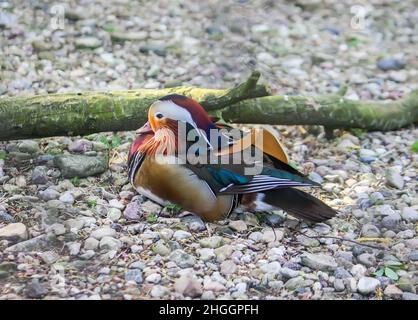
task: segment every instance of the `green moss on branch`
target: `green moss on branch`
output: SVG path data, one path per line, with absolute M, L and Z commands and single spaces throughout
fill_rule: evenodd
M 302 96 L 271 96 L 242 101 L 221 111 L 223 120 L 233 123 L 271 124 L 280 125 L 320 125 L 333 128 L 361 128 L 369 130 L 394 130 L 418 122 L 418 90 L 411 93 L 401 100 L 392 102 L 362 101 L 355 101 L 346 99 L 340 95 L 310 97 Z

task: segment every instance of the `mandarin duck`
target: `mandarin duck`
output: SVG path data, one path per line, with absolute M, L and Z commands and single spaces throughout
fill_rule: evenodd
M 319 187 L 319 184 L 311 180 L 288 164 L 288 157 L 278 139 L 264 128 L 261 133 L 261 139 L 257 139 L 255 128 L 242 138 L 229 138 L 225 133 L 212 135 L 213 131 L 218 133 L 224 130 L 223 126 L 216 124 L 199 103 L 191 98 L 175 94 L 163 97 L 151 105 L 148 112 L 148 122 L 137 131 L 138 136 L 131 146 L 128 158 L 129 180 L 137 192 L 164 206 L 171 204 L 179 205 L 183 209 L 199 216 L 206 221 L 214 221 L 227 218 L 233 210 L 249 211 L 254 212 L 281 209 L 296 217 L 309 222 L 319 222 L 332 218 L 337 212 L 320 200 L 296 187 Z M 185 151 L 206 161 L 197 162 L 181 155 L 179 137 L 181 128 L 185 128 L 186 135 L 192 133 L 203 142 L 193 148 L 196 139 L 186 142 Z M 262 156 L 253 161 L 234 161 L 236 156 L 245 151 L 258 152 Z M 220 159 L 224 161 L 210 161 Z

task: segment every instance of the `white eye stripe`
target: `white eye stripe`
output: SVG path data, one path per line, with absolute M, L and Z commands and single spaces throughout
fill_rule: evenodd
M 190 122 L 189 123 L 193 122 L 192 116 L 191 116 L 190 112 L 174 103 L 174 102 L 168 100 L 166 101 L 157 101 L 153 103 L 154 111 L 156 116 L 159 112 L 160 113 L 164 115 L 164 117 L 174 120 L 186 122 Z
M 154 117 L 159 113 L 163 114 L 166 118 L 183 122 L 188 123 L 195 128 L 199 135 L 203 137 L 211 149 L 213 148 L 207 137 L 205 133 L 204 133 L 198 128 L 189 111 L 179 106 L 170 100 L 166 100 L 162 101 L 157 101 L 153 103 L 154 113 Z

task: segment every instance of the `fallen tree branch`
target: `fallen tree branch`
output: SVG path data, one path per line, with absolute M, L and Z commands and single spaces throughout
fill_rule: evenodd
M 370 130 L 378 130 L 382 131 L 398 129 L 407 125 L 418 122 L 418 89 L 399 101 L 389 102 L 365 101 L 355 101 L 347 99 L 339 95 L 319 96 L 315 97 L 297 96 L 270 96 L 242 101 L 221 111 L 222 118 L 227 122 L 236 123 L 287 125 L 321 125 L 332 128 L 360 128 Z
M 201 101 L 202 106 L 208 111 L 212 111 L 221 109 L 227 107 L 244 100 L 257 97 L 263 97 L 271 95 L 270 90 L 266 86 L 262 85 L 256 85 L 260 77 L 260 73 L 257 71 L 253 71 L 251 75 L 247 81 L 231 89 L 227 90 L 225 94 L 221 96 L 213 96 L 207 95 L 203 101 Z
M 121 91 L 40 95 L 29 97 L 0 97 L 0 140 L 8 140 L 66 135 L 84 135 L 98 132 L 135 130 L 147 120 L 147 111 L 151 103 L 168 94 L 181 94 L 193 98 L 201 103 L 208 111 L 219 116 L 226 122 L 238 123 L 282 125 L 322 125 L 328 128 L 361 128 L 369 130 L 393 130 L 418 122 L 418 91 L 414 91 L 399 101 L 390 102 L 364 101 L 353 101 L 343 97 L 344 88 L 338 94 L 313 97 L 301 96 L 267 96 L 271 93 L 266 86 L 257 84 L 260 74 L 256 71 L 251 74 L 247 81 L 231 89 L 221 90 L 190 87 L 181 87 L 162 89 L 144 89 Z
M 226 90 L 206 89 L 191 87 L 179 87 L 163 89 L 145 89 L 104 92 L 90 92 L 42 95 L 29 97 L 6 97 L 0 98 L 0 140 L 5 140 L 68 135 L 82 135 L 99 132 L 110 131 L 121 131 L 134 130 L 143 125 L 147 119 L 147 111 L 152 102 L 169 94 L 179 94 L 191 97 L 200 102 L 208 109 L 220 109 L 245 99 L 269 95 L 269 91 L 265 85 L 257 85 L 260 74 L 254 71 L 247 81 L 234 88 Z

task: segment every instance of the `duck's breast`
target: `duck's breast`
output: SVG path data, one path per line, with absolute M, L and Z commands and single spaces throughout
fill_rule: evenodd
M 139 170 L 135 180 L 135 187 L 140 188 L 138 191 L 152 199 L 163 205 L 168 201 L 180 205 L 184 210 L 188 210 L 201 216 L 206 220 L 216 220 L 228 213 L 231 208 L 232 202 L 232 196 L 216 196 L 206 182 L 198 177 L 194 172 L 181 165 L 180 159 L 170 156 L 155 158 L 149 158 L 145 159 Z

